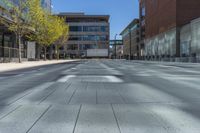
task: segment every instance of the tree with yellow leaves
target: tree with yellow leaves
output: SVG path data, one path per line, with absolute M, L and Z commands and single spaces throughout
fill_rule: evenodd
M 60 18 L 61 20 L 61 25 L 60 23 L 61 29 L 62 34 L 55 43 L 56 52 L 56 56 L 57 60 L 59 60 L 60 54 L 60 48 L 64 46 L 64 44 L 65 46 L 67 42 L 69 37 L 69 26 L 65 23 L 65 19 L 64 18 Z
M 19 52 L 19 62 L 21 62 L 21 38 L 25 36 L 27 36 L 30 40 L 35 41 L 44 48 L 44 58 L 46 61 L 46 54 L 47 48 L 51 45 L 56 42 L 59 42 L 57 46 L 61 46 L 64 42 L 66 42 L 68 34 L 68 26 L 65 24 L 64 19 L 54 16 L 48 11 L 47 11 L 42 8 L 40 0 L 18 0 L 18 4 L 16 5 L 13 3 L 7 0 L 3 0 L 6 5 L 7 5 L 9 10 L 11 14 L 12 22 L 7 25 L 11 31 L 15 33 L 16 35 Z
M 40 4 L 40 0 L 31 0 L 30 3 L 30 5 L 35 5 L 29 8 L 30 12 L 31 21 L 31 25 L 33 25 L 35 30 L 33 35 L 31 33 L 29 37 L 33 40 L 35 40 L 38 44 L 42 46 L 44 50 L 44 59 L 46 60 L 47 47 L 51 46 L 54 43 L 62 37 L 64 33 L 67 37 L 68 31 L 68 27 L 65 23 L 64 25 L 64 20 L 56 16 L 51 15 L 50 13 L 42 9 Z

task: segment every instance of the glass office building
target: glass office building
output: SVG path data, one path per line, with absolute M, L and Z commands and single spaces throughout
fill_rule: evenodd
M 85 56 L 88 49 L 109 49 L 109 36 L 110 30 L 109 19 L 109 15 L 86 15 L 83 13 L 59 13 L 58 16 L 67 18 L 66 19 L 66 23 L 69 24 L 69 40 L 65 46 L 64 45 L 63 52 L 67 55 L 72 57 L 78 57 Z
M 41 0 L 41 4 L 43 8 L 49 11 L 51 11 L 51 0 Z

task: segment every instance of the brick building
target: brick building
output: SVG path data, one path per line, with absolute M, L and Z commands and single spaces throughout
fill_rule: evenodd
M 181 43 L 181 32 L 183 27 L 188 24 L 191 24 L 193 20 L 199 18 L 200 16 L 200 1 L 198 0 L 140 0 L 140 9 L 143 13 L 145 17 L 145 47 L 146 55 L 150 56 L 154 58 L 160 57 L 174 57 L 178 58 L 182 56 Z M 142 22 L 141 18 L 140 16 L 141 24 Z M 191 42 L 192 44 L 192 39 Z

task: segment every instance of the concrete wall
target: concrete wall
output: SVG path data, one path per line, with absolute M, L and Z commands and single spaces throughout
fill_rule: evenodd
M 0 63 L 4 63 L 13 62 L 18 62 L 20 60 L 17 58 L 4 58 L 0 57 Z M 28 59 L 26 58 L 22 58 L 23 63 L 24 61 L 28 61 Z
M 180 47 L 181 57 L 187 57 L 191 55 L 191 41 L 192 37 L 191 30 L 191 24 L 186 24 L 188 25 L 183 26 L 180 31 Z
M 176 52 L 176 29 L 172 29 L 172 30 L 166 32 L 151 38 L 147 39 L 146 38 L 145 45 L 145 56 L 166 56 L 164 57 L 171 56 L 169 57 L 175 56 Z
M 192 34 L 191 32 L 192 36 L 191 49 L 191 53 L 194 54 L 196 54 L 197 57 L 200 58 L 200 18 L 198 19 L 197 19 L 191 22 L 191 30 Z
M 179 59 L 178 57 L 176 60 L 181 61 L 186 61 L 199 62 L 200 60 L 200 18 L 192 21 L 188 24 L 181 27 L 180 30 L 180 51 L 181 55 Z M 171 58 L 175 58 L 176 50 L 176 30 L 174 27 L 174 29 L 167 31 L 151 38 L 145 40 L 145 56 L 149 57 Z

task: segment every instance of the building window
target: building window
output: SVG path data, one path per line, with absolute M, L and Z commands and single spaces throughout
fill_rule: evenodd
M 145 8 L 146 7 L 142 7 L 141 11 L 141 15 L 144 16 L 146 15 L 145 11 L 146 13 Z
M 82 45 L 81 46 L 81 50 L 94 49 L 96 48 L 96 45 L 94 44 L 84 44 Z
M 67 50 L 78 50 L 78 45 L 76 44 L 70 44 L 67 46 Z
M 81 32 L 82 31 L 82 27 L 80 26 L 70 26 L 69 29 L 71 32 Z
M 86 32 L 106 32 L 107 30 L 107 26 L 83 26 L 83 31 Z
M 82 41 L 82 37 L 80 36 L 70 36 L 69 39 L 69 41 Z

